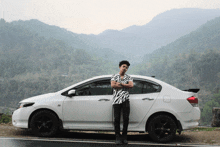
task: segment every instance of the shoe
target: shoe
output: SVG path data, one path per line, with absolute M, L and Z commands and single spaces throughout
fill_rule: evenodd
M 127 137 L 127 135 L 122 135 L 122 140 L 123 144 L 128 144 Z
M 117 134 L 116 137 L 116 142 L 115 140 L 116 145 L 122 145 L 123 143 L 121 139 L 121 138 L 120 134 Z

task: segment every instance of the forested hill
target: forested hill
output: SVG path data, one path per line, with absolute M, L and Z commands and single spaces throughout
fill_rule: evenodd
M 208 22 L 189 34 L 182 37 L 172 43 L 157 50 L 152 53 L 153 54 L 146 55 L 145 59 L 141 65 L 136 67 L 138 69 L 132 69 L 139 72 L 137 74 L 152 76 L 153 74 L 157 78 L 183 90 L 193 88 L 199 88 L 199 106 L 201 109 L 201 124 L 206 125 L 211 124 L 212 114 L 212 107 L 220 107 L 220 46 L 220 17 L 219 17 Z
M 33 19 L 31 20 L 24 21 L 20 20 L 18 21 L 14 21 L 10 24 L 12 24 L 15 26 L 22 27 L 30 31 L 31 33 L 36 34 L 41 37 L 43 37 L 47 39 L 51 38 L 53 39 L 60 40 L 66 44 L 67 45 L 72 47 L 76 49 L 83 49 L 87 51 L 88 53 L 93 55 L 98 56 L 106 60 L 117 61 L 119 60 L 117 59 L 126 59 L 126 57 L 121 54 L 118 53 L 118 52 L 107 47 L 101 48 L 99 44 L 100 43 L 96 43 L 93 41 L 93 37 L 89 36 L 90 35 L 78 34 L 74 33 L 62 28 L 55 26 L 46 24 L 37 20 Z
M 1 77 L 13 78 L 14 76 L 19 75 L 25 73 L 36 73 L 44 71 L 46 72 L 50 72 L 54 70 L 60 74 L 66 74 L 70 72 L 72 66 L 73 69 L 75 65 L 90 65 L 94 64 L 94 66 L 99 62 L 96 56 L 90 56 L 87 52 L 82 49 L 75 49 L 65 44 L 65 42 L 51 38 L 47 39 L 29 31 L 21 26 L 14 26 L 13 24 L 7 23 L 3 20 L 1 20 L 0 35 L 0 53 L 1 69 L 0 73 Z M 96 58 L 98 62 L 95 63 Z
M 220 88 L 218 81 L 220 74 L 220 40 L 220 17 L 212 20 L 201 26 L 201 27 L 187 35 L 186 35 L 171 43 L 155 51 L 151 54 L 146 55 L 145 59 L 141 65 L 144 65 L 143 69 L 136 69 L 136 71 L 139 71 L 139 74 L 149 75 L 153 75 L 160 79 L 165 81 L 182 89 L 191 88 L 196 87 L 203 88 L 208 91 L 214 91 Z
M 196 29 L 208 21 L 220 16 L 220 9 L 206 9 L 186 8 L 181 9 L 173 9 L 162 13 L 156 16 L 148 23 L 142 26 L 131 26 L 120 31 L 114 30 L 107 30 L 102 33 L 98 35 L 94 36 L 98 41 L 100 45 L 126 53 L 129 52 L 133 55 L 142 55 L 146 54 L 151 53 L 155 50 L 172 42 L 184 35 L 185 35 Z
M 184 36 L 169 44 L 154 51 L 153 53 L 145 55 L 145 59 L 144 57 L 145 62 L 152 62 L 155 60 L 160 60 L 166 58 L 170 59 L 174 59 L 175 57 L 185 53 L 185 54 L 189 54 L 190 52 L 201 53 L 207 50 L 213 49 L 214 50 L 220 50 L 220 17 L 218 17 L 214 19 L 209 21 L 200 27 L 196 30 Z
M 52 38 L 48 39 L 30 31 L 22 26 L 16 26 L 11 23 L 7 23 L 2 18 L 0 21 L 0 85 L 0 106 L 15 106 L 21 100 L 28 97 L 41 94 L 50 92 L 54 92 L 71 85 L 79 81 L 98 75 L 115 73 L 118 69 L 117 67 L 113 68 L 112 64 L 95 56 L 88 54 L 85 50 L 81 49 L 76 49 L 72 47 L 65 44 L 65 42 L 58 40 Z
M 155 50 L 170 43 L 175 40 L 182 36 L 187 34 L 196 29 L 209 20 L 213 19 L 220 16 L 220 9 L 207 9 L 185 8 L 182 9 L 173 9 L 162 13 L 156 16 L 148 23 L 144 25 L 140 26 L 131 26 L 120 31 L 116 30 L 107 30 L 97 35 L 93 35 L 77 34 L 56 26 L 52 26 L 44 23 L 37 20 L 17 21 L 12 22 L 12 24 L 24 27 L 33 33 L 37 34 L 46 38 L 52 38 L 64 41 L 66 43 L 72 47 L 78 49 L 83 49 L 87 50 L 91 54 L 95 54 L 100 57 L 113 61 L 123 59 L 127 59 L 132 62 L 140 62 L 144 54 L 151 53 Z

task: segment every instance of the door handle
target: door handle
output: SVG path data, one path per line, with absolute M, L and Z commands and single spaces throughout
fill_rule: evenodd
M 141 100 L 154 100 L 154 98 L 144 98 Z
M 110 99 L 100 99 L 97 101 L 110 101 Z

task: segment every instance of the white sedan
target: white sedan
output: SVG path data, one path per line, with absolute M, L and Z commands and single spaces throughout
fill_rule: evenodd
M 113 99 L 112 93 L 113 91 L 110 84 L 111 75 L 105 75 L 92 78 L 73 85 L 58 92 L 41 95 L 22 100 L 18 109 L 13 112 L 12 121 L 13 125 L 20 128 L 29 128 L 38 136 L 42 136 L 47 137 L 55 135 L 59 129 L 78 130 L 114 131 L 113 118 L 113 109 L 112 105 Z M 180 134 L 182 130 L 194 128 L 198 126 L 200 118 L 200 110 L 198 106 L 198 93 L 199 89 L 191 89 L 183 91 L 172 86 L 166 83 L 151 77 L 135 75 L 131 75 L 135 86 L 130 91 L 130 115 L 128 131 L 133 132 L 148 132 L 150 137 L 155 141 L 160 142 L 164 142 L 171 141 L 176 134 L 176 130 Z

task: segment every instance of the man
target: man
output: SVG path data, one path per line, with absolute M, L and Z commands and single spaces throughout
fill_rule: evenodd
M 129 75 L 125 74 L 128 69 L 130 65 L 130 63 L 129 62 L 124 60 L 119 63 L 119 69 L 120 69 L 119 73 L 112 76 L 111 79 L 111 86 L 113 89 L 114 90 L 113 97 L 114 119 L 114 123 L 116 139 L 116 144 L 127 144 L 127 131 L 129 120 L 130 109 L 129 94 L 129 88 L 132 88 L 133 86 L 133 80 Z M 123 112 L 123 126 L 122 137 L 120 134 L 120 123 L 121 109 Z

